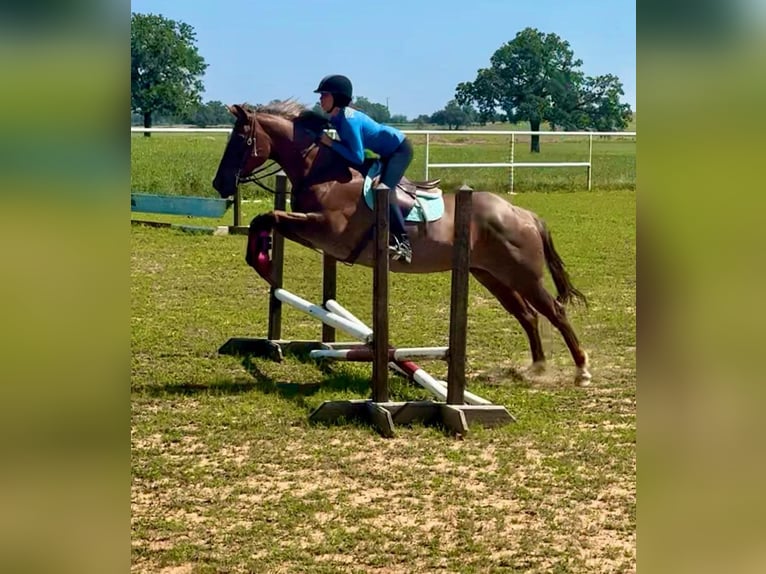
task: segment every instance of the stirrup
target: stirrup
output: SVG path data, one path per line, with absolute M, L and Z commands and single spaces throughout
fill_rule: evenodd
M 412 259 L 412 251 L 411 246 L 408 240 L 404 240 L 406 241 L 401 242 L 399 246 L 400 258 L 404 263 L 410 264 Z
M 402 247 L 402 243 L 397 236 L 391 235 L 389 239 L 388 250 L 390 259 L 396 261 L 401 259 L 404 255 Z
M 388 248 L 391 259 L 395 261 L 402 261 L 407 264 L 411 263 L 412 255 L 412 251 L 408 239 L 402 240 L 395 236 L 391 236 Z

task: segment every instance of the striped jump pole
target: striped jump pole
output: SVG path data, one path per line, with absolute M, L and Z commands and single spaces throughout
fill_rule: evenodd
M 447 400 L 447 383 L 435 378 L 412 361 L 394 359 L 388 363 L 389 368 L 403 375 L 424 387 L 441 400 Z M 324 305 L 334 314 L 340 316 L 356 324 L 367 337 L 372 337 L 373 331 L 351 312 L 334 300 L 327 300 Z M 464 389 L 464 399 L 466 403 L 473 405 L 492 405 L 489 401 Z
M 324 359 L 345 361 L 352 362 L 370 362 L 373 357 L 372 351 L 366 346 L 360 345 L 360 346 L 347 349 L 315 350 L 310 352 L 310 358 L 315 359 Z M 388 355 L 389 361 L 406 360 L 414 358 L 447 359 L 449 347 L 417 347 L 415 348 L 393 348 L 389 350 Z

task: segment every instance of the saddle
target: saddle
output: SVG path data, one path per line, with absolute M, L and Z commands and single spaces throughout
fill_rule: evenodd
M 396 186 L 395 201 L 400 207 L 404 218 L 406 219 L 417 203 L 421 205 L 423 201 L 442 199 L 442 190 L 438 188 L 441 178 L 424 181 L 413 181 L 404 176 Z M 380 183 L 380 171 L 382 166 L 378 160 L 370 160 L 368 166 L 368 161 L 365 161 L 365 168 L 366 180 L 365 189 L 374 188 Z M 431 217 L 425 217 L 426 221 Z

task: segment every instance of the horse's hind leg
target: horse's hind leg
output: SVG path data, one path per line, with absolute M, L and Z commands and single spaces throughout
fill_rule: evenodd
M 551 294 L 546 290 L 541 279 L 530 288 L 521 291 L 526 300 L 551 322 L 560 332 L 572 356 L 576 366 L 576 372 L 575 383 L 581 386 L 586 386 L 592 378 L 588 368 L 588 355 L 581 347 L 577 337 L 567 318 L 564 306 L 553 298 Z
M 493 294 L 505 309 L 517 319 L 526 333 L 529 340 L 533 363 L 532 367 L 534 372 L 542 372 L 545 368 L 545 357 L 538 327 L 538 317 L 536 312 L 518 293 L 501 282 L 488 272 L 482 269 L 473 268 L 470 273 Z

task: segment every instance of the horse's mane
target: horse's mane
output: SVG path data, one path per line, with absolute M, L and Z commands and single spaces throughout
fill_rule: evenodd
M 279 101 L 273 101 L 267 104 L 263 104 L 255 105 L 245 104 L 246 108 L 253 112 L 278 116 L 295 122 L 299 122 L 305 127 L 313 131 L 317 132 L 329 126 L 329 119 L 324 115 L 309 109 L 299 102 L 291 98 L 290 99 Z
M 307 110 L 306 106 L 291 98 L 283 101 L 276 100 L 266 104 L 253 105 L 245 104 L 246 108 L 254 112 L 280 116 L 291 120 L 298 117 Z

